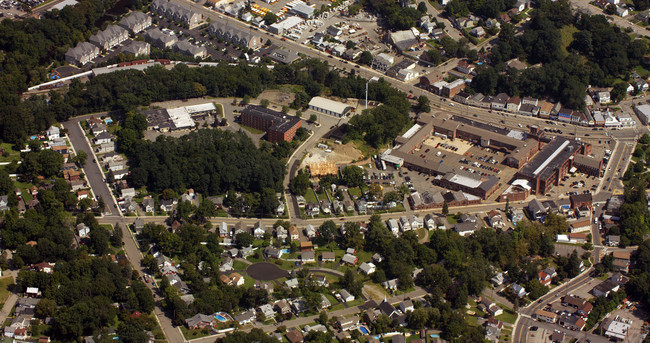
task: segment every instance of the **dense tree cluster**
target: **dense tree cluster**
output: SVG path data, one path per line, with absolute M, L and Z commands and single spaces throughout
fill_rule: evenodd
M 499 36 L 499 44 L 494 47 L 490 56 L 490 64 L 479 68 L 471 86 L 474 90 L 488 94 L 504 92 L 512 96 L 523 95 L 538 97 L 553 96 L 566 106 L 575 109 L 584 109 L 584 95 L 587 85 L 602 86 L 611 85 L 612 81 L 638 64 L 647 50 L 647 44 L 642 40 L 635 40 L 615 26 L 608 23 L 606 17 L 598 15 L 577 14 L 574 18 L 566 1 L 541 1 L 538 8 L 533 11 L 530 27 L 521 35 L 514 36 L 514 31 L 506 24 Z M 519 58 L 531 64 L 542 63 L 541 67 L 529 68 L 522 71 L 511 71 L 507 74 L 499 73 L 505 69 L 505 62 L 513 58 Z M 574 33 L 572 42 L 564 49 L 560 31 L 569 28 L 573 24 L 578 31 Z
M 650 306 L 650 240 L 645 240 L 632 255 L 633 261 L 630 280 L 626 285 L 625 289 L 628 295 L 642 302 L 646 306 Z
M 650 174 L 646 173 L 646 169 L 649 155 L 645 152 L 650 150 L 650 137 L 646 134 L 641 137 L 633 155 L 640 158 L 637 162 L 631 163 L 623 177 L 625 183 L 624 196 L 624 202 L 621 206 L 620 211 L 620 222 L 617 230 L 621 237 L 621 243 L 623 246 L 633 244 L 640 244 L 643 240 L 645 235 L 650 227 L 650 217 L 648 210 L 645 190 L 647 189 L 650 181 Z
M 270 154 L 260 151 L 243 132 L 235 133 L 227 131 L 203 129 L 178 138 L 159 136 L 155 142 L 139 140 L 130 150 L 129 158 L 131 165 L 130 183 L 135 187 L 147 186 L 150 191 L 159 192 L 170 188 L 177 192 L 191 187 L 200 193 L 209 194 L 221 194 L 230 190 L 249 192 L 260 192 L 267 188 L 279 190 L 285 173 L 284 165 Z M 241 156 L 248 156 L 243 160 Z
M 473 1 L 465 0 L 451 0 L 445 8 L 447 16 L 458 17 L 467 16 L 470 12 L 490 18 L 495 18 L 505 11 L 513 7 L 516 1 L 517 0 L 471 0 Z
M 20 100 L 16 94 L 27 89 L 27 85 L 45 81 L 48 71 L 47 66 L 56 61 L 63 61 L 65 53 L 69 47 L 74 46 L 77 42 L 84 41 L 97 29 L 95 26 L 106 10 L 111 8 L 116 1 L 85 0 L 76 6 L 67 6 L 61 10 L 45 11 L 40 19 L 30 18 L 23 20 L 16 20 L 6 19 L 0 22 L 0 48 L 4 53 L 0 68 L 3 72 L 3 77 L 0 81 L 0 108 L 8 105 L 15 106 Z
M 62 341 L 77 341 L 83 336 L 101 334 L 103 329 L 120 321 L 118 331 L 130 333 L 121 339 L 128 342 L 141 342 L 138 338 L 144 336 L 144 330 L 152 330 L 156 325 L 155 319 L 145 316 L 130 319 L 131 310 L 149 314 L 154 308 L 154 300 L 152 294 L 143 282 L 133 278 L 131 266 L 125 263 L 116 264 L 105 258 L 86 256 L 69 261 L 57 261 L 53 274 L 31 271 L 20 271 L 16 280 L 17 292 L 24 292 L 27 287 L 38 287 L 43 296 L 36 309 L 36 316 L 42 319 L 51 317 L 55 320 L 49 333 L 56 339 Z M 119 309 L 113 306 L 115 302 L 124 304 L 124 309 Z
M 422 16 L 422 12 L 410 7 L 401 7 L 399 2 L 388 0 L 371 0 L 364 2 L 366 6 L 371 8 L 386 17 L 388 27 L 394 30 L 405 30 L 415 26 L 418 19 Z

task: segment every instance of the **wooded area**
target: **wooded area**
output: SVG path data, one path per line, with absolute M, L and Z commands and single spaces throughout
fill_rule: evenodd
M 573 16 L 566 0 L 554 2 L 545 0 L 539 2 L 539 7 L 531 13 L 530 27 L 525 30 L 523 34 L 515 36 L 515 30 L 509 25 L 504 25 L 499 35 L 499 44 L 494 46 L 489 57 L 490 64 L 479 67 L 471 85 L 474 90 L 486 94 L 493 94 L 504 92 L 512 96 L 531 96 L 539 98 L 551 96 L 560 101 L 566 107 L 574 109 L 584 109 L 584 95 L 588 85 L 599 86 L 611 86 L 616 79 L 628 73 L 634 67 L 640 64 L 642 57 L 647 51 L 647 43 L 642 39 L 633 39 L 619 28 L 608 23 L 606 17 L 602 15 L 591 16 L 580 13 Z M 511 70 L 507 73 L 499 73 L 506 70 L 505 62 L 515 57 L 532 65 L 541 63 L 541 66 L 530 67 L 522 71 Z M 565 49 L 562 40 L 562 31 L 572 25 L 578 29 Z

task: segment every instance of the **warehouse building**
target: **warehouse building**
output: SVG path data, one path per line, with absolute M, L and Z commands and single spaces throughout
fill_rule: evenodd
M 346 117 L 353 107 L 343 103 L 321 97 L 313 97 L 309 103 L 308 107 L 312 110 L 319 112 L 337 117 Z
M 252 127 L 256 129 L 266 131 L 267 135 L 267 140 L 272 143 L 275 143 L 283 141 L 290 142 L 292 141 L 298 128 L 302 127 L 302 120 L 298 117 L 286 115 L 286 114 L 268 109 L 260 106 L 250 105 L 241 112 L 241 123 L 246 126 Z

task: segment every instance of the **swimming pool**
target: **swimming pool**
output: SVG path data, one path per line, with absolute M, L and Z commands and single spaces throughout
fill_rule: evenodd
M 360 332 L 364 334 L 369 334 L 369 332 L 368 328 L 364 326 L 360 326 L 359 329 Z
M 284 254 L 288 254 L 290 253 L 290 249 L 283 249 L 280 251 Z
M 226 322 L 226 318 L 218 314 L 214 316 L 215 318 L 216 319 L 221 322 Z

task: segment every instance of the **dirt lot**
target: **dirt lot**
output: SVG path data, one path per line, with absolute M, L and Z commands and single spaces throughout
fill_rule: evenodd
M 355 161 L 362 157 L 362 153 L 351 143 L 345 144 L 337 144 L 330 140 L 324 139 L 319 142 L 327 145 L 329 149 L 320 148 L 316 146 L 309 150 L 309 154 L 302 160 L 301 168 L 307 165 L 315 163 L 331 162 L 337 165 L 348 163 Z M 331 152 L 326 152 L 326 150 L 331 150 Z
M 283 87 L 278 90 L 267 90 L 260 94 L 257 99 L 252 101 L 252 103 L 259 103 L 263 99 L 267 99 L 271 104 L 270 108 L 277 110 L 281 110 L 281 106 L 289 106 L 293 102 L 295 98 L 295 94 L 291 88 L 287 87 Z

